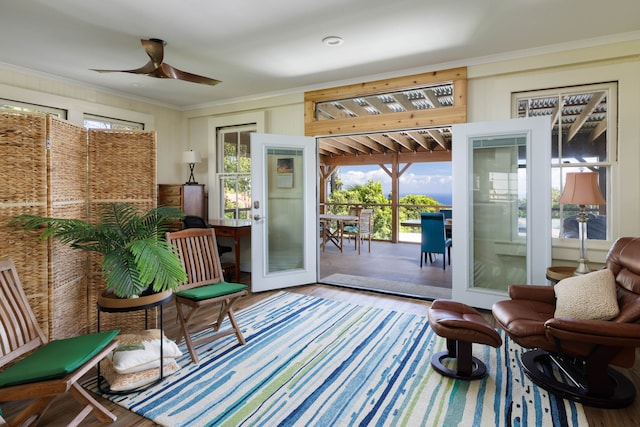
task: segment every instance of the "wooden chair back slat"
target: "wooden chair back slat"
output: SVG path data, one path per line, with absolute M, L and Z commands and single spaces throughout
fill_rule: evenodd
M 215 232 L 213 228 L 194 228 L 168 233 L 166 239 L 174 245 L 182 261 L 189 280 L 179 288 L 185 290 L 205 285 L 218 283 L 224 280 L 223 272 L 220 261 L 216 241 Z
M 30 352 L 47 341 L 45 336 L 40 327 L 30 306 L 14 264 L 11 259 L 2 259 L 0 263 L 0 367 Z

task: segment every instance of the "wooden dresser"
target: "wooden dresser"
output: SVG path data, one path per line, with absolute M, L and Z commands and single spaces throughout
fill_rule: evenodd
M 204 184 L 194 184 L 190 185 L 182 184 L 158 184 L 158 205 L 176 207 L 188 215 L 194 215 L 202 218 L 207 219 L 204 188 Z

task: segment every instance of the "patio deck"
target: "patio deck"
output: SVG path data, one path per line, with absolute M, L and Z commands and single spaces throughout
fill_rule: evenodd
M 451 274 L 453 265 L 447 265 L 444 271 L 442 267 L 443 257 L 436 254 L 433 264 L 427 261 L 420 269 L 420 246 L 416 243 L 396 243 L 372 241 L 371 246 L 371 252 L 367 252 L 367 241 L 363 242 L 360 256 L 354 248 L 354 241 L 345 242 L 343 254 L 334 245 L 328 244 L 325 251 L 320 250 L 320 283 L 331 284 L 359 289 L 373 290 L 382 292 L 426 299 L 451 298 Z

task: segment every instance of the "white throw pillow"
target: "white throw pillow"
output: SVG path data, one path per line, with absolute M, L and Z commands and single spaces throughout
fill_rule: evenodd
M 117 336 L 118 343 L 118 347 L 112 352 L 111 357 L 115 371 L 120 374 L 126 374 L 140 371 L 152 368 L 159 368 L 160 364 L 160 329 L 150 329 L 134 334 L 122 334 Z M 170 340 L 163 336 L 163 358 L 164 364 L 170 363 L 177 357 L 183 355 L 174 341 Z
M 132 390 L 147 385 L 160 378 L 160 373 L 158 367 L 127 374 L 120 374 L 116 372 L 114 366 L 109 358 L 105 358 L 100 362 L 101 372 L 109 384 L 110 390 L 114 392 L 119 391 L 125 391 Z M 173 359 L 169 359 L 170 363 L 163 365 L 163 377 L 168 376 L 178 371 L 181 367 Z
M 554 317 L 593 320 L 609 320 L 619 315 L 619 308 L 617 300 L 615 278 L 610 270 L 604 269 L 588 274 L 570 277 L 562 280 L 554 287 L 556 298 L 556 307 Z

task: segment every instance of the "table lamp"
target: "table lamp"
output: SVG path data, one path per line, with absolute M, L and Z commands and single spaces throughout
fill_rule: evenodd
M 183 152 L 183 163 L 189 164 L 190 171 L 190 175 L 188 181 L 184 184 L 188 185 L 199 184 L 195 181 L 194 174 L 194 168 L 195 164 L 201 162 L 201 156 L 199 151 L 188 150 Z
M 578 219 L 579 233 L 580 255 L 578 262 L 578 266 L 575 271 L 576 275 L 589 273 L 591 270 L 588 265 L 588 261 L 586 253 L 586 244 L 587 234 L 586 225 L 587 219 L 585 209 L 585 205 L 604 205 L 606 202 L 599 189 L 598 182 L 598 173 L 594 172 L 576 172 L 572 173 L 567 173 L 565 185 L 558 203 L 567 204 L 573 204 L 578 205 L 580 209 Z

